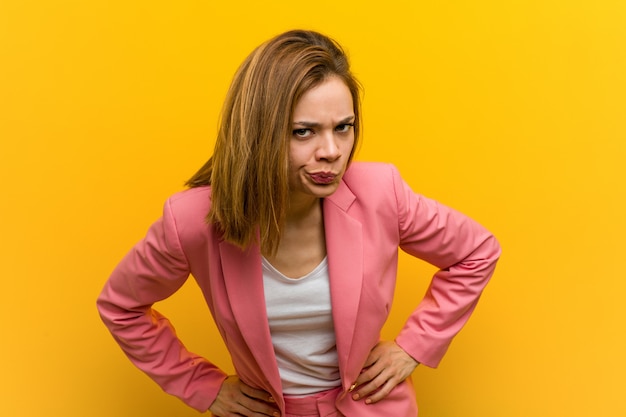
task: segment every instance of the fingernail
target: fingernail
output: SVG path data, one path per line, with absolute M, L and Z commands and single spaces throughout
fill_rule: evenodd
M 357 393 L 352 396 L 353 400 L 358 400 L 359 398 L 359 394 Z
M 368 398 L 368 399 L 365 400 L 365 404 L 371 404 L 372 402 L 372 400 Z
M 280 417 L 280 413 L 278 412 L 274 412 L 273 415 L 275 417 Z
M 275 399 L 274 401 L 273 397 L 270 396 L 268 399 L 268 402 L 275 403 Z

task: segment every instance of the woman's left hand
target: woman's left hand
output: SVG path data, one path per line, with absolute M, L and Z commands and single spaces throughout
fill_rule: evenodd
M 385 398 L 391 391 L 394 387 L 409 377 L 419 364 L 417 361 L 410 356 L 394 342 L 388 341 L 383 341 L 378 343 L 370 353 L 363 369 L 354 384 L 355 389 L 352 392 L 352 399 L 357 400 L 365 398 L 366 404 L 375 403 Z

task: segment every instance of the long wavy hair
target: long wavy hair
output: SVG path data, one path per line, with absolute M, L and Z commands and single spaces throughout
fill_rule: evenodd
M 338 43 L 327 36 L 312 31 L 294 30 L 279 35 L 260 45 L 245 60 L 236 72 L 223 106 L 217 140 L 212 156 L 186 184 L 191 187 L 211 185 L 211 207 L 206 220 L 220 227 L 224 239 L 242 248 L 246 247 L 255 239 L 258 227 L 261 249 L 265 253 L 274 254 L 281 239 L 281 230 L 285 220 L 289 191 L 288 181 L 289 147 L 295 106 L 304 93 L 317 86 L 331 76 L 339 77 L 349 89 L 352 96 L 355 117 L 354 126 L 355 145 L 350 155 L 350 161 L 356 149 L 361 128 L 360 85 L 351 72 L 346 54 Z

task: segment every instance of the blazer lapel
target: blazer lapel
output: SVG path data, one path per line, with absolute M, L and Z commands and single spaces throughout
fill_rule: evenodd
M 223 240 L 220 244 L 220 253 L 226 290 L 230 305 L 239 330 L 262 373 L 272 386 L 274 390 L 273 395 L 282 394 L 281 381 L 271 339 L 265 301 L 260 252 L 258 245 L 252 245 L 245 251 Z
M 340 371 L 345 390 L 357 378 L 362 365 L 350 362 L 356 358 L 350 354 L 354 337 L 363 278 L 363 240 L 361 223 L 347 213 L 348 208 L 354 202 L 355 197 L 346 185 L 342 182 L 339 189 L 331 196 L 325 199 L 323 208 L 330 280 L 332 311 L 335 330 Z

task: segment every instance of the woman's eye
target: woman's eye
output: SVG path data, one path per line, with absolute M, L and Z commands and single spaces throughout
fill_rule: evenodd
M 293 130 L 293 134 L 298 137 L 303 138 L 305 138 L 311 135 L 311 130 L 307 128 L 302 128 L 304 129 L 297 129 Z
M 343 133 L 348 132 L 353 126 L 353 124 L 340 124 L 342 125 L 338 125 L 335 130 L 338 132 Z

